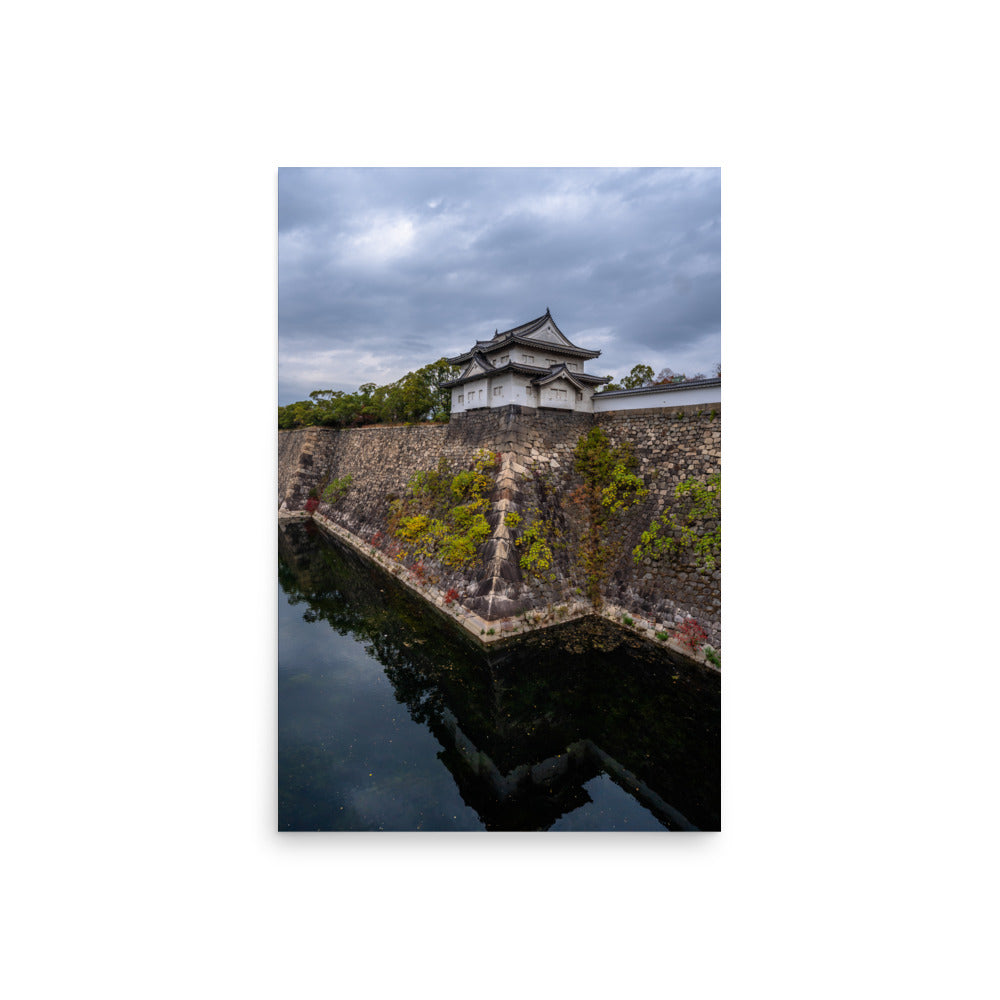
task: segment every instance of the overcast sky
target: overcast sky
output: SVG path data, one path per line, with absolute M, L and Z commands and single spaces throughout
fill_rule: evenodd
M 713 374 L 720 355 L 720 171 L 716 169 L 308 169 L 279 170 L 279 406 L 305 398 L 315 389 L 356 390 L 363 382 L 385 384 L 442 356 L 453 356 L 470 348 L 473 342 L 541 315 L 549 308 L 559 327 L 575 344 L 603 351 L 586 370 L 620 378 L 639 362 L 692 374 Z

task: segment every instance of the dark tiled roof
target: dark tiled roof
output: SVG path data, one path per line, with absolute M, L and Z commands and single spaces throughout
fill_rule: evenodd
M 548 310 L 545 314 L 524 324 L 496 334 L 491 339 L 477 341 L 472 349 L 454 358 L 447 359 L 450 364 L 459 364 L 467 360 L 477 350 L 492 352 L 515 343 L 523 346 L 534 347 L 544 346 L 554 352 L 560 352 L 574 356 L 589 358 L 597 358 L 601 352 L 579 347 L 571 343 L 558 327 Z M 567 344 L 556 343 L 542 340 L 530 340 L 529 335 L 544 325 L 548 320 L 566 340 Z
M 627 389 L 607 391 L 600 393 L 601 398 L 609 397 L 626 396 L 651 393 L 658 391 L 674 391 L 695 388 L 709 388 L 721 386 L 721 378 L 715 377 L 674 383 L 656 384 L 635 389 Z
M 534 384 L 540 379 L 544 379 L 565 368 L 565 365 L 556 366 L 555 369 L 541 366 L 532 366 L 514 362 L 508 362 L 500 367 L 494 366 L 490 372 L 485 373 L 481 370 L 441 383 L 441 387 L 454 387 L 482 377 L 486 374 L 501 374 L 509 371 L 531 377 Z M 596 385 L 605 384 L 611 380 L 610 376 L 599 376 L 588 373 L 567 372 L 566 373 L 583 384 Z
M 542 316 L 503 332 L 495 333 L 494 337 L 487 341 L 477 341 L 477 344 L 491 344 L 515 335 L 525 335 L 530 333 L 541 327 L 547 319 L 551 319 L 551 315 L 547 312 Z
M 569 371 L 562 367 L 553 371 L 546 376 L 541 376 L 532 380 L 533 386 L 540 387 L 560 379 L 565 379 L 581 390 L 585 386 L 572 375 Z
M 532 384 L 537 386 L 545 384 L 557 378 L 564 377 L 581 388 L 585 385 L 600 385 L 611 381 L 610 376 L 599 376 L 573 372 L 568 369 L 566 365 L 562 364 L 548 370 L 532 379 Z

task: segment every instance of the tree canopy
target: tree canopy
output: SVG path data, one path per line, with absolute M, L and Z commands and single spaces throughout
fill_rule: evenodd
M 683 373 L 677 373 L 667 366 L 655 375 L 649 365 L 641 363 L 633 366 L 629 374 L 621 378 L 620 382 L 611 382 L 603 386 L 599 391 L 606 392 L 624 389 L 635 389 L 653 385 L 662 385 L 703 380 L 707 377 L 703 373 L 698 373 L 690 377 Z M 721 376 L 721 362 L 716 367 L 716 376 Z
M 649 365 L 643 364 L 638 364 L 633 367 L 628 375 L 622 378 L 621 383 L 622 387 L 626 389 L 634 389 L 643 387 L 650 384 L 653 379 L 653 370 Z
M 449 365 L 444 357 L 404 376 L 391 384 L 380 386 L 367 382 L 352 394 L 337 390 L 317 390 L 310 393 L 309 399 L 278 407 L 278 427 L 284 429 L 307 426 L 353 427 L 376 423 L 418 422 L 427 420 L 446 421 L 450 413 L 451 395 L 449 389 L 442 387 L 442 383 L 458 375 L 459 369 Z

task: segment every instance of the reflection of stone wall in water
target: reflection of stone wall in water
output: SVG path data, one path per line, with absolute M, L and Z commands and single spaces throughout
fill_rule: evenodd
M 718 829 L 719 676 L 672 661 L 633 634 L 595 618 L 541 631 L 499 648 L 481 648 L 431 614 L 411 594 L 347 548 L 330 541 L 309 522 L 293 521 L 279 525 L 279 570 L 286 595 L 302 608 L 307 620 L 323 620 L 340 633 L 354 635 L 383 666 L 397 702 L 405 706 L 415 722 L 427 725 L 442 746 L 441 761 L 452 774 L 467 804 L 474 808 L 489 830 L 547 829 L 556 820 L 591 800 L 583 786 L 603 771 L 670 829 Z
M 330 479 L 352 475 L 350 490 L 338 504 L 319 507 L 324 516 L 368 542 L 387 543 L 389 503 L 404 492 L 413 473 L 434 468 L 443 456 L 455 472 L 472 467 L 476 450 L 485 448 L 503 455 L 489 520 L 493 534 L 476 569 L 465 572 L 442 570 L 440 587 L 456 586 L 468 607 L 490 621 L 532 608 L 575 601 L 587 587 L 575 557 L 581 529 L 579 514 L 568 499 L 581 480 L 573 469 L 573 451 L 578 440 L 594 423 L 603 428 L 613 445 L 629 442 L 650 495 L 622 518 L 615 530 L 619 550 L 602 589 L 606 601 L 670 624 L 692 616 L 708 631 L 708 642 L 721 649 L 720 569 L 702 575 L 690 561 L 658 560 L 635 565 L 631 553 L 642 531 L 672 501 L 674 488 L 682 478 L 703 477 L 721 470 L 721 405 L 587 414 L 510 407 L 455 415 L 448 425 L 379 426 L 344 430 L 309 428 L 279 432 L 279 508 L 290 511 L 303 509 L 310 489 Z M 521 515 L 521 531 L 530 518 L 541 516 L 553 527 L 555 581 L 525 576 L 518 564 L 520 554 L 503 519 L 509 510 Z

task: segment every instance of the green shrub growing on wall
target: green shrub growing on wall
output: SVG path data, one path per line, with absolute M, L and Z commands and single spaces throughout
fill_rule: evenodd
M 440 457 L 437 468 L 433 470 L 419 471 L 412 476 L 408 484 L 408 488 L 413 498 L 430 498 L 437 501 L 443 501 L 450 491 L 451 475 L 446 458 Z
M 351 485 L 353 480 L 353 476 L 349 474 L 346 476 L 331 480 L 327 486 L 322 490 L 322 499 L 327 503 L 331 505 L 335 504 L 345 496 Z
M 601 491 L 601 504 L 613 514 L 629 509 L 647 495 L 649 491 L 645 488 L 643 479 L 628 471 L 623 464 L 617 464 L 612 471 L 610 480 Z
M 452 525 L 454 530 L 449 531 L 447 525 L 443 525 L 439 536 L 438 557 L 446 566 L 461 567 L 469 565 L 475 560 L 478 548 L 490 536 L 490 527 L 478 505 L 480 501 L 475 503 L 454 508 L 452 512 Z M 488 501 L 482 499 L 483 505 Z
M 522 570 L 534 576 L 554 581 L 556 575 L 551 572 L 553 561 L 553 553 L 549 538 L 551 527 L 548 523 L 539 517 L 537 511 L 533 511 L 535 518 L 522 532 L 515 542 L 516 547 L 523 550 L 519 558 L 519 564 Z
M 633 551 L 634 561 L 639 562 L 646 557 L 657 558 L 664 554 L 675 556 L 686 550 L 690 550 L 700 573 L 715 569 L 721 556 L 721 474 L 716 473 L 704 479 L 686 479 L 677 484 L 674 493 L 675 503 L 650 524 Z
M 476 454 L 473 468 L 452 474 L 445 459 L 440 460 L 436 469 L 417 472 L 410 479 L 406 497 L 392 501 L 390 507 L 389 527 L 392 534 L 406 545 L 403 556 L 435 559 L 452 568 L 465 568 L 475 561 L 480 545 L 489 537 L 490 527 L 485 517 L 499 456 L 491 452 L 481 450 Z
M 612 527 L 616 517 L 642 500 L 648 493 L 643 481 L 635 472 L 638 462 L 627 443 L 613 447 L 603 429 L 595 427 L 579 440 L 574 451 L 574 468 L 582 478 L 584 484 L 570 495 L 569 500 L 580 512 L 582 522 L 585 526 L 577 558 L 578 565 L 585 575 L 587 595 L 596 606 L 601 604 L 601 589 L 610 566 L 620 551 L 622 539 L 615 536 Z

